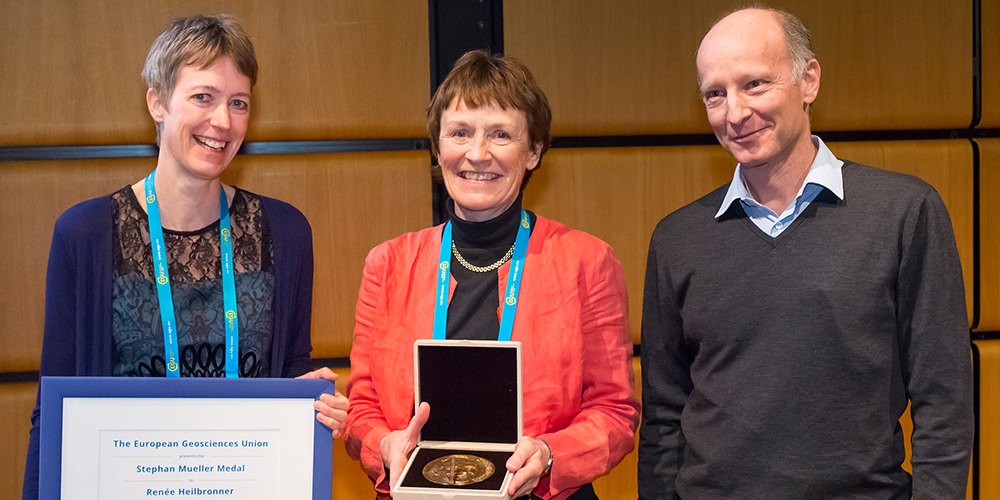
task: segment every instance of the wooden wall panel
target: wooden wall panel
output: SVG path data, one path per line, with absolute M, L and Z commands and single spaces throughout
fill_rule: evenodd
M 553 110 L 554 135 L 607 135 L 710 132 L 698 94 L 694 55 L 703 36 L 722 12 L 747 4 L 736 0 L 709 0 L 701 2 L 624 0 L 620 2 L 558 0 L 547 2 L 508 1 L 504 3 L 505 52 L 526 62 L 546 92 Z M 972 120 L 972 4 L 933 0 L 915 3 L 906 0 L 822 2 L 783 0 L 769 3 L 797 14 L 812 31 L 814 48 L 823 69 L 823 84 L 814 111 L 814 130 L 834 130 L 967 127 Z
M 638 344 L 642 304 L 642 294 L 649 241 L 656 224 L 666 215 L 731 180 L 735 162 L 720 146 L 700 147 L 582 149 L 554 149 L 544 156 L 541 168 L 534 173 L 525 191 L 524 206 L 542 216 L 597 236 L 613 247 L 622 265 L 629 294 L 630 311 L 629 318 L 634 342 Z
M 0 300 L 0 371 L 37 370 L 40 362 L 43 322 L 46 265 L 55 221 L 62 212 L 78 202 L 115 191 L 140 179 L 155 167 L 155 160 L 150 158 L 135 159 L 83 160 L 46 162 L 0 162 L 0 234 L 7 235 L 0 243 L 0 293 L 4 300 Z
M 338 500 L 371 500 L 374 496 L 374 488 L 370 480 L 361 467 L 359 462 L 354 461 L 347 455 L 344 441 L 341 437 L 334 440 L 333 451 L 332 498 Z M 333 369 L 340 376 L 336 383 L 339 392 L 346 394 L 346 386 L 350 376 L 350 368 Z
M 981 26 L 981 73 L 982 95 L 982 116 L 980 122 L 980 127 L 1000 127 L 1000 3 L 989 1 L 981 1 L 981 8 L 982 21 Z
M 529 67 L 546 93 L 553 111 L 553 135 L 617 135 L 710 132 L 703 105 L 698 97 L 694 54 L 703 35 L 721 8 L 713 8 L 712 2 L 702 2 L 624 0 L 620 2 L 557 0 L 544 2 L 504 1 L 504 38 L 506 54 L 518 58 Z
M 0 455 L 0 500 L 16 500 L 21 498 L 21 490 L 29 438 L 29 431 L 31 426 L 30 417 L 36 401 L 37 383 L 11 383 L 9 384 L 0 384 L 0 438 L 5 450 Z
M 971 143 L 967 140 L 937 141 L 910 141 L 843 143 L 830 143 L 829 147 L 838 157 L 881 168 L 917 176 L 935 187 L 944 201 L 951 218 L 962 265 L 968 314 L 971 322 L 973 310 L 973 191 L 973 163 Z
M 312 223 L 314 237 L 315 275 L 313 318 L 313 357 L 336 357 L 349 355 L 354 322 L 353 315 L 365 257 L 371 247 L 394 236 L 431 225 L 429 161 L 426 151 L 394 153 L 238 156 L 225 174 L 223 180 L 254 192 L 288 201 L 300 209 Z M 0 234 L 15 235 L 0 242 L 0 261 L 11 263 L 0 267 L 0 312 L 0 371 L 36 370 L 39 364 L 43 324 L 45 272 L 53 225 L 59 214 L 77 202 L 114 191 L 145 176 L 154 166 L 154 159 L 123 159 L 0 163 Z
M 977 452 L 980 458 L 979 477 L 980 484 L 979 499 L 986 500 L 1000 498 L 1000 340 L 974 342 L 980 353 L 980 383 L 979 392 L 980 412 L 979 416 L 980 434 L 980 443 Z
M 980 150 L 980 282 L 981 315 L 978 329 L 982 331 L 1000 331 L 1000 209 L 995 202 L 1000 195 L 1000 139 L 983 139 L 977 140 Z
M 632 452 L 623 459 L 621 463 L 606 476 L 599 478 L 592 483 L 598 498 L 609 500 L 632 500 L 638 498 L 637 480 L 638 442 L 638 429 L 635 438 L 635 447 Z M 641 365 L 639 357 L 634 357 L 633 362 L 633 370 L 635 377 L 635 397 L 641 402 Z
M 861 0 L 811 2 L 806 0 L 786 4 L 791 12 L 803 11 L 803 21 L 812 31 L 815 51 L 823 69 L 822 86 L 813 117 L 814 130 L 854 130 L 964 128 L 972 123 L 972 2 L 888 0 L 876 2 Z
M 349 356 L 354 325 L 354 314 L 366 254 L 377 244 L 405 233 L 429 227 L 432 223 L 429 157 L 426 151 L 313 155 L 263 155 L 247 156 L 234 163 L 226 173 L 225 180 L 243 188 L 287 201 L 303 212 L 311 223 L 314 237 L 315 266 L 312 345 L 314 358 Z
M 525 205 L 539 214 L 592 234 L 608 242 L 615 250 L 622 264 L 629 292 L 631 328 L 635 342 L 639 343 L 642 290 L 649 239 L 656 224 L 665 215 L 731 180 L 735 162 L 720 146 L 699 147 L 552 150 L 543 158 L 543 167 L 534 174 L 525 192 Z M 866 143 L 830 143 L 831 150 L 844 158 L 918 176 L 936 187 L 949 208 L 962 260 L 970 318 L 972 309 L 972 181 L 972 149 L 968 140 L 950 141 L 917 141 Z
M 5 1 L 0 22 L 0 120 L 0 145 L 154 143 L 156 133 L 145 106 L 146 87 L 140 75 L 149 47 L 173 17 L 228 12 L 242 20 L 254 42 L 261 69 L 254 92 L 249 141 L 389 137 L 418 137 L 424 134 L 424 113 L 429 97 L 427 2 L 370 2 L 362 0 L 295 0 L 283 2 L 229 0 L 146 2 L 115 0 L 100 3 L 41 0 L 34 2 Z

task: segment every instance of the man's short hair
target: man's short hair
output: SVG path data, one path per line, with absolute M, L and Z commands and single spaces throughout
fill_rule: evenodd
M 169 101 L 179 77 L 180 67 L 188 65 L 193 65 L 203 69 L 211 66 L 224 57 L 230 58 L 239 72 L 248 77 L 252 88 L 257 79 L 258 67 L 253 46 L 244 28 L 234 17 L 224 14 L 212 17 L 199 15 L 174 20 L 168 28 L 154 42 L 148 54 L 142 74 L 147 84 L 165 104 Z
M 811 48 L 811 34 L 798 17 L 786 11 L 757 3 L 748 6 L 732 10 L 717 19 L 713 27 L 723 19 L 736 12 L 751 9 L 767 11 L 775 16 L 782 28 L 785 40 L 786 52 L 791 64 L 793 77 L 796 83 L 801 81 L 807 65 L 816 56 Z
M 785 37 L 786 50 L 792 67 L 793 76 L 796 82 L 801 82 L 807 65 L 816 56 L 811 48 L 811 34 L 798 17 L 781 9 L 766 9 L 775 14 L 778 18 L 783 30 Z

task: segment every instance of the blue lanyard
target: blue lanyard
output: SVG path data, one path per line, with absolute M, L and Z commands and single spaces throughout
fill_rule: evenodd
M 514 246 L 513 254 L 508 273 L 507 285 L 502 312 L 498 341 L 511 341 L 520 285 L 530 232 L 530 220 L 525 210 L 521 209 L 521 220 Z M 452 225 L 450 221 L 444 227 L 439 258 L 438 275 L 433 334 L 433 339 L 445 339 L 450 278 L 450 270 L 452 234 Z
M 179 359 L 175 313 L 170 288 L 170 282 L 162 226 L 154 184 L 155 169 L 145 180 L 146 203 L 158 300 L 163 329 L 167 377 L 179 377 Z M 224 189 L 220 189 L 220 227 L 222 282 L 225 314 L 224 318 L 226 334 L 225 373 L 227 378 L 238 378 L 238 343 L 239 333 L 233 264 L 229 210 Z

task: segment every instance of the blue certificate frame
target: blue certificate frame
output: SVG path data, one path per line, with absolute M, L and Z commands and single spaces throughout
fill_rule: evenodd
M 333 394 L 335 388 L 332 382 L 320 379 L 258 379 L 184 378 L 176 379 L 132 377 L 42 377 L 41 384 L 39 500 L 57 500 L 61 498 L 64 430 L 64 399 L 69 398 L 136 399 L 135 404 L 141 406 L 144 400 L 152 401 L 176 398 L 195 401 L 202 399 L 209 401 L 240 399 L 317 399 L 322 393 Z M 312 499 L 317 500 L 329 500 L 331 495 L 333 437 L 330 429 L 316 420 L 313 409 Z M 303 418 L 302 412 L 295 412 L 295 418 Z

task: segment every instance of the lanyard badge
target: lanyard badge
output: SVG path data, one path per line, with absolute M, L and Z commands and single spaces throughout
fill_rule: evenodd
M 510 341 L 512 337 L 512 332 L 519 294 L 520 281 L 522 277 L 528 242 L 530 235 L 530 220 L 526 211 L 522 208 L 520 222 L 508 273 L 507 286 L 503 301 L 503 306 L 498 341 Z M 435 296 L 435 307 L 433 339 L 446 339 L 447 310 L 450 280 L 450 269 L 452 238 L 452 224 L 448 221 L 443 230 L 439 260 L 439 264 L 437 268 L 438 284 Z
M 155 169 L 145 180 L 145 200 L 148 217 L 155 279 L 160 313 L 164 336 L 166 377 L 180 377 L 176 317 L 170 287 L 170 281 L 161 219 L 154 185 Z M 220 189 L 220 233 L 222 280 L 224 305 L 224 321 L 226 334 L 225 357 L 225 373 L 227 378 L 238 378 L 239 355 L 238 350 L 239 329 L 237 312 L 229 208 L 224 189 Z

